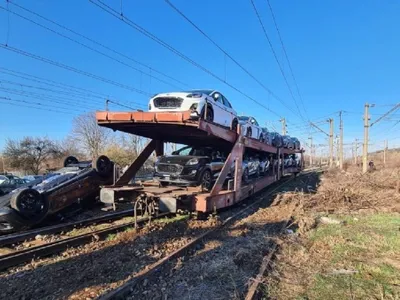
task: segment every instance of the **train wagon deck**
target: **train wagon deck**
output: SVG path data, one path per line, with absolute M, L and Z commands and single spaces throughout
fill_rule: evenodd
M 138 202 L 146 205 L 150 203 L 158 207 L 160 211 L 167 211 L 176 212 L 180 210 L 185 210 L 201 212 L 208 212 L 230 206 L 241 201 L 277 181 L 285 175 L 300 172 L 304 166 L 303 150 L 293 150 L 277 148 L 257 140 L 241 135 L 239 128 L 235 131 L 201 119 L 191 120 L 190 111 L 184 112 L 144 112 L 140 111 L 128 112 L 112 112 L 105 111 L 95 113 L 99 126 L 107 127 L 113 130 L 137 135 L 151 139 L 148 144 L 120 178 L 112 186 L 103 186 L 100 197 L 102 202 L 115 204 L 119 200 Z M 226 150 L 229 154 L 219 175 L 210 191 L 206 191 L 199 187 L 168 186 L 164 188 L 154 181 L 132 184 L 128 184 L 149 157 L 155 150 L 156 156 L 164 155 L 164 146 L 166 142 L 195 146 L 207 146 Z M 271 167 L 267 175 L 250 180 L 247 184 L 242 183 L 242 161 L 245 148 L 271 157 Z M 301 153 L 301 158 L 299 167 L 284 168 L 283 159 L 288 155 Z M 234 176 L 227 177 L 233 163 L 235 167 Z

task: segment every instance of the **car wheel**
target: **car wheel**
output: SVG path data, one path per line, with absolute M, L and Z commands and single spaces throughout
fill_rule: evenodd
M 205 111 L 203 108 L 202 118 L 209 122 L 213 122 L 214 116 L 213 111 L 211 107 L 212 106 L 207 105 Z
M 169 182 L 161 181 L 159 183 L 161 187 L 167 187 L 169 184 Z
M 107 156 L 103 155 L 102 155 L 98 157 L 95 163 L 95 168 L 99 175 L 103 177 L 107 177 L 111 175 L 113 171 L 113 164 Z
M 246 132 L 246 136 L 248 137 L 252 137 L 252 129 L 250 128 L 248 128 Z
M 63 162 L 64 167 L 68 167 L 66 166 L 73 164 L 78 164 L 79 162 L 77 158 L 73 156 L 69 156 L 64 159 L 64 164 Z
M 265 141 L 263 134 L 261 134 L 259 138 L 259 141 L 264 143 Z
M 248 168 L 247 168 L 243 171 L 242 180 L 245 184 L 249 183 L 249 173 Z
M 232 131 L 237 132 L 238 122 L 237 118 L 236 120 L 235 118 L 232 122 L 231 129 Z
M 18 192 L 13 195 L 10 201 L 11 207 L 21 214 L 25 218 L 31 220 L 29 221 L 37 222 L 41 221 L 47 215 L 49 208 L 49 203 L 46 197 L 42 196 L 37 190 L 28 188 L 29 189 L 24 189 Z
M 213 187 L 212 182 L 212 175 L 210 170 L 206 169 L 207 170 L 204 170 L 200 178 L 199 182 L 200 184 L 205 190 L 210 191 L 211 191 L 212 187 Z

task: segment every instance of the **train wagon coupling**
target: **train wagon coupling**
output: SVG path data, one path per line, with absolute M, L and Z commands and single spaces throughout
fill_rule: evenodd
M 107 128 L 148 138 L 149 142 L 142 151 L 121 176 L 111 185 L 103 186 L 100 192 L 100 202 L 115 206 L 121 201 L 130 201 L 134 203 L 136 217 L 137 213 L 157 214 L 159 212 L 187 212 L 208 213 L 223 208 L 231 206 L 262 190 L 287 175 L 300 173 L 304 166 L 304 150 L 275 147 L 266 143 L 248 136 L 242 135 L 240 126 L 233 130 L 202 119 L 192 120 L 190 111 L 182 112 L 144 112 L 140 111 L 126 112 L 117 112 L 104 111 L 96 113 L 96 118 L 99 125 Z M 167 156 L 172 164 L 156 163 L 155 172 L 162 174 L 157 179 L 138 183 L 131 183 L 135 175 L 151 155 L 155 152 L 157 158 L 164 157 L 164 146 L 168 142 L 196 147 L 207 147 L 220 155 L 215 164 L 210 164 L 210 172 L 216 166 L 220 166 L 214 177 L 208 178 L 211 173 L 207 171 L 206 176 L 209 180 L 195 186 L 184 184 L 173 176 L 183 169 L 180 165 L 174 165 L 173 161 L 178 155 Z M 248 162 L 246 156 L 258 157 L 264 162 L 257 165 L 257 169 L 251 173 L 251 162 Z M 287 158 L 297 156 L 297 164 L 288 166 L 284 163 Z M 168 178 L 168 185 L 164 180 L 164 176 Z M 196 163 L 196 157 L 192 162 Z

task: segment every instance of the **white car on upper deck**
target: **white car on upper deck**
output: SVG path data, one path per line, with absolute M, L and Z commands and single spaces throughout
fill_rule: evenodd
M 262 141 L 264 140 L 264 133 L 262 128 L 258 123 L 256 119 L 250 116 L 238 116 L 239 124 L 241 125 L 241 129 L 242 135 L 256 139 Z
M 152 97 L 149 102 L 149 112 L 174 112 L 191 111 L 191 117 L 194 119 L 203 118 L 210 122 L 212 122 L 236 130 L 238 123 L 237 114 L 228 100 L 219 92 L 215 90 L 191 90 L 193 91 L 164 93 L 158 94 Z

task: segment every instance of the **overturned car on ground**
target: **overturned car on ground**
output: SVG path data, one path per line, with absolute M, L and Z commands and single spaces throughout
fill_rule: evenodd
M 67 208 L 73 204 L 88 200 L 95 200 L 99 194 L 100 186 L 112 183 L 114 166 L 108 157 L 104 156 L 100 156 L 93 164 L 91 161 L 80 161 L 71 155 L 64 160 L 64 167 L 59 170 L 52 176 L 38 183 L 34 182 L 16 189 L 6 195 L 0 197 L 0 233 L 5 233 L 17 231 L 32 227 L 42 222 L 48 217 L 57 213 Z

